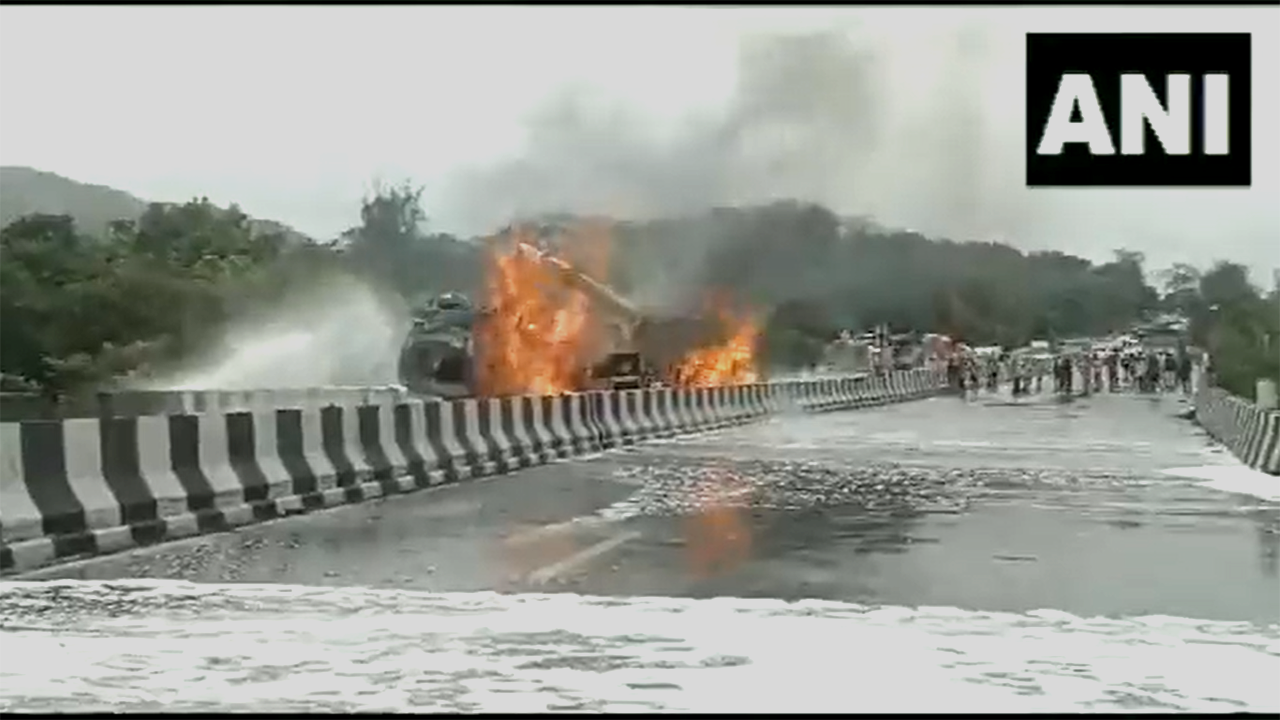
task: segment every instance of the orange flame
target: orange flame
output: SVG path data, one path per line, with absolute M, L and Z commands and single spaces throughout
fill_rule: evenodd
M 580 382 L 580 361 L 585 354 L 589 318 L 587 300 L 582 294 L 566 289 L 556 281 L 552 270 L 520 249 L 520 243 L 533 245 L 538 241 L 528 231 L 516 230 L 491 250 L 487 271 L 488 315 L 479 333 L 480 387 L 486 395 L 535 394 L 557 394 L 576 390 Z
M 485 395 L 557 394 L 585 389 L 585 368 L 614 350 L 625 349 L 609 345 L 614 325 L 592 314 L 591 300 L 581 292 L 566 285 L 559 275 L 570 259 L 593 277 L 606 278 L 611 240 L 605 225 L 586 224 L 555 238 L 555 260 L 540 258 L 534 249 L 543 243 L 527 228 L 513 229 L 492 244 L 486 274 L 488 312 L 477 332 L 480 389 Z M 729 339 L 720 345 L 691 350 L 674 366 L 670 382 L 688 387 L 746 383 L 756 381 L 755 348 L 759 332 L 755 323 L 719 309 L 716 313 Z
M 728 340 L 719 345 L 691 350 L 678 364 L 675 373 L 679 385 L 690 387 L 701 387 L 739 384 L 755 382 L 758 378 L 756 367 L 756 348 L 760 330 L 751 318 L 736 318 L 722 309 L 718 314 L 723 325 L 730 329 Z

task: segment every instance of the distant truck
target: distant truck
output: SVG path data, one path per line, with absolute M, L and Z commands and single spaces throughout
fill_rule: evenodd
M 923 338 L 922 345 L 926 361 L 934 364 L 947 362 L 955 352 L 955 345 L 949 335 L 934 333 L 926 333 Z
M 837 372 L 860 373 L 872 372 L 873 367 L 873 346 L 869 339 L 862 337 L 855 338 L 847 331 L 842 331 L 839 337 L 824 348 L 822 364 L 827 368 Z
M 887 346 L 890 353 L 890 368 L 897 370 L 908 370 L 922 366 L 925 357 L 924 349 L 913 333 L 903 333 L 889 336 Z

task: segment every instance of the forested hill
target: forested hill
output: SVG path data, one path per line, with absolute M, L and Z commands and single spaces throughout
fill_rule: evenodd
M 123 191 L 110 187 L 79 182 L 54 173 L 21 166 L 0 166 L 0 228 L 22 216 L 32 214 L 67 215 L 74 219 L 79 227 L 91 234 L 103 235 L 111 222 L 123 219 L 135 220 L 141 216 L 150 203 Z M 264 233 L 281 233 L 287 240 L 303 242 L 307 238 L 301 233 L 281 223 L 270 220 L 251 219 L 250 223 L 256 231 Z
M 990 243 L 959 243 L 842 220 L 823 207 L 794 203 L 778 203 L 767 206 L 712 211 L 703 217 L 630 226 L 620 232 L 617 269 L 625 286 L 641 289 L 655 278 L 684 271 L 693 277 L 679 285 L 728 288 L 753 307 L 786 308 L 825 328 L 862 328 L 883 322 L 900 329 L 935 329 L 982 343 L 1020 344 L 1030 338 L 1101 333 L 1121 328 L 1157 306 L 1159 294 L 1145 283 L 1142 255 L 1120 250 L 1113 261 L 1100 265 L 1063 253 L 1026 254 L 1006 245 Z
M 1156 312 L 1173 311 L 1192 317 L 1197 339 L 1204 342 L 1210 309 L 1215 307 L 1220 343 L 1238 345 L 1250 364 L 1240 375 L 1275 374 L 1274 357 L 1256 352 L 1270 332 L 1280 342 L 1275 317 L 1240 265 L 1225 262 L 1205 271 L 1183 266 L 1169 269 L 1159 290 L 1146 284 L 1143 255 L 1118 248 L 1112 261 L 1098 264 L 1064 253 L 1024 253 L 1002 244 L 953 242 L 845 219 L 813 203 L 780 202 L 764 206 L 714 209 L 691 217 L 615 223 L 595 217 L 587 243 L 607 243 L 608 281 L 643 307 L 665 312 L 689 311 L 714 292 L 754 311 L 765 326 L 764 357 L 771 367 L 812 363 L 837 331 L 886 324 L 897 330 L 940 330 L 976 344 L 1022 345 L 1032 339 L 1094 335 L 1123 329 Z M 330 287 L 335 275 L 358 278 L 399 308 L 446 289 L 482 295 L 484 243 L 432 231 L 418 191 L 409 186 L 385 188 L 360 203 L 352 228 L 331 242 L 290 241 L 278 227 L 251 220 L 234 208 L 220 209 L 201 199 L 182 205 L 148 204 L 117 191 L 84 185 L 33 170 L 24 173 L 47 181 L 39 205 L 4 186 L 0 199 L 6 220 L 0 264 L 0 368 L 8 379 L 58 389 L 96 385 L 118 375 L 200 355 L 210 338 L 248 311 L 260 316 L 287 294 Z M 582 228 L 581 220 L 562 216 L 543 218 L 541 236 L 554 238 L 558 228 Z

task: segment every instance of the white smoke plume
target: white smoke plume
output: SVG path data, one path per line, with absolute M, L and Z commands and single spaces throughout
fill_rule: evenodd
M 308 290 L 296 292 L 280 304 L 243 319 L 229 330 L 216 352 L 205 355 L 180 371 L 139 384 L 139 389 L 226 390 L 289 389 L 341 386 L 383 386 L 397 384 L 395 360 L 407 323 L 407 313 L 398 312 L 389 302 L 385 293 L 379 294 L 352 276 L 329 275 L 324 282 Z

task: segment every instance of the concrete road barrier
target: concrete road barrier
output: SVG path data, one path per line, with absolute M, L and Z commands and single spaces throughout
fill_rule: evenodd
M 945 388 L 945 374 L 919 369 L 880 377 L 819 378 L 712 388 L 590 392 L 556 396 L 430 401 L 369 397 L 347 404 L 296 403 L 291 407 L 265 408 L 252 402 L 244 409 L 134 416 L 37 420 L 0 423 L 0 573 L 20 572 L 72 558 L 103 554 L 316 510 L 519 469 L 655 439 L 740 425 L 788 409 L 816 412 L 859 408 L 926 397 Z
M 1222 389 L 1201 383 L 1197 388 L 1195 399 L 1195 419 L 1209 434 L 1224 445 L 1242 462 L 1258 470 L 1274 475 L 1280 475 L 1280 411 L 1263 409 L 1251 402 L 1233 395 Z
M 409 399 L 408 391 L 398 386 L 360 386 L 257 390 L 133 390 L 97 393 L 93 395 L 70 397 L 55 401 L 37 394 L 23 393 L 0 393 L 0 422 L 19 422 L 27 420 L 114 417 L 133 417 L 174 414 L 243 411 L 399 402 Z

